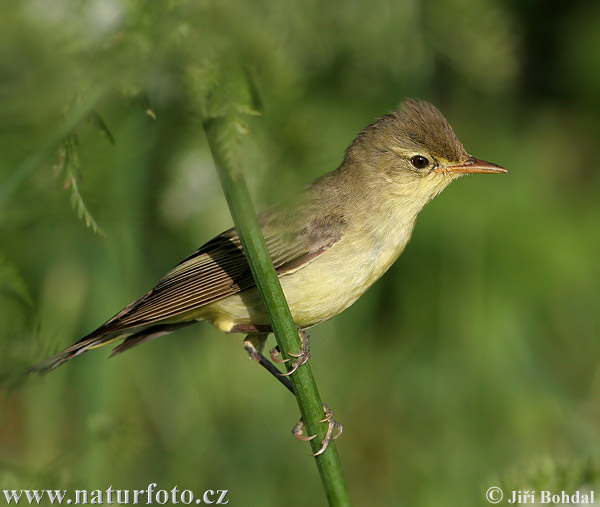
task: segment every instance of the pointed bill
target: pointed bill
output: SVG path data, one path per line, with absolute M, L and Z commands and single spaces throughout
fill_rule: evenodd
M 469 157 L 469 159 L 463 164 L 442 168 L 434 169 L 434 172 L 447 172 L 457 174 L 488 173 L 507 173 L 508 171 L 502 167 L 496 164 L 478 159 L 474 157 Z

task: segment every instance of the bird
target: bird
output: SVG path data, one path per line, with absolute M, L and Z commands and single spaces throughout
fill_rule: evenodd
M 258 213 L 259 223 L 294 321 L 301 333 L 303 349 L 296 357 L 292 372 L 309 358 L 306 330 L 343 312 L 367 291 L 398 258 L 410 240 L 419 211 L 452 182 L 465 175 L 476 173 L 498 174 L 508 172 L 502 167 L 469 155 L 440 111 L 428 102 L 408 98 L 395 110 L 379 118 L 359 132 L 347 149 L 340 167 L 304 186 L 290 201 Z M 236 228 L 231 228 L 206 243 L 165 274 L 153 288 L 94 330 L 64 350 L 32 367 L 29 371 L 43 374 L 90 350 L 117 342 L 111 357 L 147 341 L 199 322 L 209 322 L 224 333 L 245 333 L 245 348 L 251 356 L 272 372 L 277 371 L 262 355 L 265 341 L 272 328 L 250 270 Z M 277 361 L 276 351 L 271 357 Z

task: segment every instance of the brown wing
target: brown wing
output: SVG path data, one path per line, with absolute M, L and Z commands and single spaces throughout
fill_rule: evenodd
M 157 322 L 173 317 L 250 288 L 255 285 L 236 230 L 230 229 L 207 243 L 165 275 L 153 289 L 124 309 L 92 334 L 96 335 L 113 332 Z M 281 223 L 289 223 L 289 215 L 287 220 L 273 213 L 266 213 L 260 216 L 266 243 L 276 269 L 280 276 L 305 266 L 339 240 L 343 233 L 345 224 L 339 215 L 331 214 L 304 224 L 295 232 L 282 232 Z M 297 217 L 290 222 L 299 222 Z

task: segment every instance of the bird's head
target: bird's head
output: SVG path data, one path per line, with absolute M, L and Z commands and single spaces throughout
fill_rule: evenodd
M 503 168 L 490 162 L 486 162 L 469 155 L 442 114 L 432 105 L 426 102 L 409 99 L 404 101 L 400 109 L 380 118 L 360 132 L 346 152 L 346 161 L 351 166 L 359 168 L 366 180 L 379 187 L 384 184 L 388 189 L 387 193 L 412 198 L 424 204 L 440 192 L 452 181 L 466 174 L 479 173 L 503 173 L 508 172 Z

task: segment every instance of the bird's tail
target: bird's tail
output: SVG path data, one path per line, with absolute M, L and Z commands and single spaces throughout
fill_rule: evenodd
M 27 370 L 27 373 L 36 373 L 45 374 L 53 370 L 59 366 L 91 349 L 106 345 L 118 339 L 120 337 L 114 333 L 110 333 L 99 335 L 93 332 L 57 354 L 41 362 Z
M 197 321 L 189 321 L 180 323 L 168 324 L 161 324 L 148 327 L 131 334 L 122 331 L 102 332 L 102 328 L 96 330 L 62 351 L 30 368 L 26 373 L 36 373 L 45 374 L 55 369 L 66 362 L 80 355 L 89 350 L 107 345 L 117 340 L 124 339 L 124 341 L 114 349 L 110 357 L 112 357 L 132 347 L 155 338 L 168 334 L 180 328 L 187 326 Z

